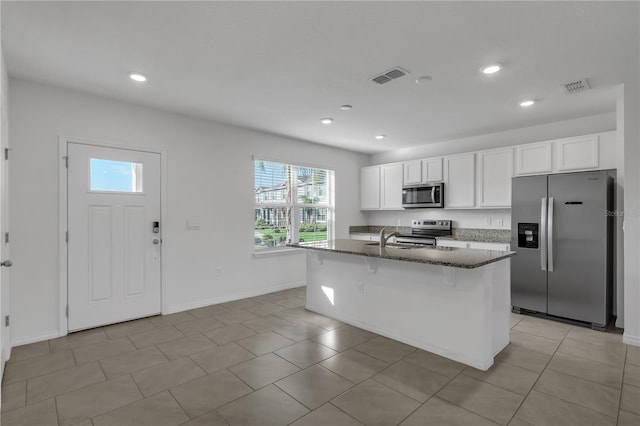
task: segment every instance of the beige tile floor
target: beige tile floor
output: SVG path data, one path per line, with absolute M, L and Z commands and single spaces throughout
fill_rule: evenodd
M 212 425 L 296 425 L 336 426 L 345 425 L 577 425 L 640 425 L 640 348 L 624 345 L 620 333 L 605 333 L 531 317 L 513 315 L 511 344 L 496 357 L 495 365 L 486 373 L 305 310 L 305 288 L 297 288 L 267 295 L 75 333 L 63 338 L 16 347 L 7 365 L 2 386 L 2 425 L 107 425 Z

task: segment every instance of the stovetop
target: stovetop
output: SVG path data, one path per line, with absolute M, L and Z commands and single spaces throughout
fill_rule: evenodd
M 411 234 L 404 234 L 397 237 L 395 242 L 408 244 L 427 245 L 436 245 L 436 237 L 441 236 L 451 235 L 451 220 L 412 220 L 411 227 Z

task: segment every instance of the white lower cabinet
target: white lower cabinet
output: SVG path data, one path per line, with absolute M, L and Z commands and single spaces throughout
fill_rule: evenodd
M 506 243 L 499 243 L 481 242 L 471 241 L 449 240 L 437 240 L 437 246 L 442 247 L 464 248 L 479 249 L 489 250 L 506 251 L 510 251 L 510 244 Z
M 465 241 L 453 240 L 437 240 L 437 246 L 439 247 L 443 247 L 464 248 L 469 248 L 468 246 L 469 242 Z
M 373 237 L 374 234 L 362 233 L 355 233 L 349 234 L 350 238 L 350 239 L 356 240 L 367 241 L 372 241 Z

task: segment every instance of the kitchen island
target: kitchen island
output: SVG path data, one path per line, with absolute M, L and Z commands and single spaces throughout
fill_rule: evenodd
M 312 243 L 292 244 L 288 246 L 307 249 L 307 309 L 471 366 L 486 371 L 493 363 L 493 357 L 509 343 L 510 309 L 510 258 L 515 252 L 450 248 L 410 248 L 399 246 L 381 247 L 373 242 L 344 239 Z

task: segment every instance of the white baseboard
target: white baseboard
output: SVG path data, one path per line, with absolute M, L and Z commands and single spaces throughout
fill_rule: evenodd
M 14 347 L 32 343 L 34 343 L 46 340 L 53 339 L 60 337 L 59 330 L 54 330 L 56 331 L 52 331 L 39 335 L 35 336 L 23 337 L 11 340 L 11 347 Z
M 296 282 L 290 283 L 242 292 L 232 294 L 209 299 L 200 300 L 183 304 L 166 307 L 168 311 L 162 314 L 170 314 L 203 307 L 252 297 L 303 286 L 307 285 L 305 281 Z
M 640 346 L 640 336 L 631 336 L 624 332 L 623 337 L 623 343 L 630 345 L 636 346 Z

